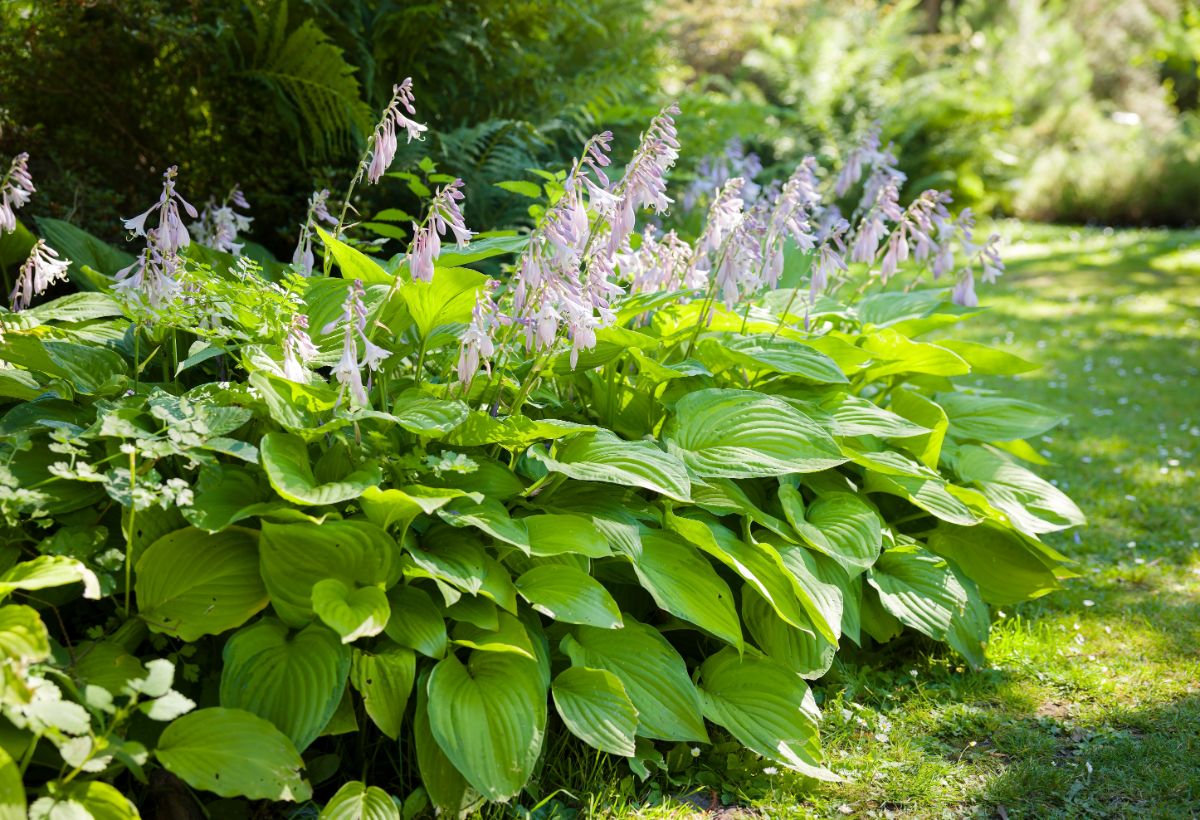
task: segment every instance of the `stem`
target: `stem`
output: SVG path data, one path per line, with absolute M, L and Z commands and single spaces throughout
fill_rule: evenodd
M 549 355 L 549 347 L 546 353 L 535 357 L 534 362 L 532 363 L 530 371 L 520 389 L 516 398 L 510 408 L 509 415 L 515 415 L 519 414 L 522 407 L 532 389 L 538 374 L 542 366 Z
M 418 355 L 418 359 L 416 364 L 415 383 L 418 388 L 421 384 L 423 375 L 423 371 L 427 350 L 427 337 L 422 337 Z
M 786 321 L 786 317 L 789 315 L 791 307 L 794 302 L 799 289 L 793 287 L 792 294 L 782 312 L 778 323 L 771 335 L 770 341 L 774 341 Z
M 135 541 L 136 507 L 135 491 L 136 487 L 136 450 L 129 452 L 130 488 L 131 504 L 130 508 L 129 527 L 126 539 L 125 572 L 124 606 L 126 617 L 130 612 L 130 598 L 132 582 L 132 564 L 134 541 Z
M 139 391 L 140 363 L 140 329 L 135 321 L 133 325 L 134 339 L 134 362 L 135 370 L 134 377 L 135 385 L 134 390 L 135 396 Z

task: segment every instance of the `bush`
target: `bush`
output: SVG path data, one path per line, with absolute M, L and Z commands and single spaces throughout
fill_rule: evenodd
M 1081 522 L 1076 506 L 1021 463 L 1041 460 L 1026 442 L 1061 420 L 1043 407 L 958 384 L 961 375 L 1020 373 L 1033 365 L 1009 354 L 946 337 L 949 328 L 974 314 L 974 276 L 1000 273 L 993 249 L 928 191 L 901 210 L 893 158 L 868 141 L 835 180 L 805 161 L 782 188 L 751 198 L 738 178 L 722 186 L 694 243 L 653 228 L 634 234 L 636 212 L 668 205 L 662 175 L 678 155 L 669 109 L 654 119 L 623 175 L 609 169 L 610 135 L 592 137 L 571 170 L 509 186 L 537 199 L 532 232 L 470 237 L 458 180 L 439 182 L 406 254 L 385 260 L 311 202 L 306 230 L 324 259 L 235 258 L 237 201 L 184 230 L 186 177 L 169 170 L 158 204 L 126 226 L 147 244 L 136 260 L 66 223 L 46 218 L 14 294 L 16 312 L 0 311 L 0 505 L 5 537 L 0 634 L 3 679 L 0 771 L 13 804 L 22 778 L 35 814 L 81 810 L 117 817 L 198 801 L 215 817 L 252 810 L 232 800 L 324 804 L 321 816 L 400 817 L 431 805 L 454 815 L 482 802 L 517 799 L 539 767 L 548 734 L 567 732 L 646 776 L 662 760 L 655 741 L 705 742 L 720 731 L 753 752 L 818 779 L 834 776 L 821 758 L 818 708 L 805 681 L 823 676 L 842 645 L 875 646 L 911 629 L 983 665 L 990 604 L 1009 604 L 1055 589 L 1066 561 L 1037 537 Z M 387 133 L 418 128 L 401 87 L 358 170 L 360 185 L 383 178 L 393 147 Z M 853 226 L 827 205 L 832 185 L 861 194 Z M 38 291 L 68 274 L 81 291 L 30 306 Z M 471 267 L 511 259 L 499 284 Z

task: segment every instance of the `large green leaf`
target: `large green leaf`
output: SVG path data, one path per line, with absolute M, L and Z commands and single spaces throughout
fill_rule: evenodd
M 977 395 L 960 392 L 938 395 L 938 402 L 949 418 L 949 431 L 951 435 L 961 438 L 985 441 L 1005 441 L 1029 438 L 1040 435 L 1064 421 L 1063 415 L 1036 404 L 1006 397 Z
M 519 793 L 532 773 L 541 751 L 547 716 L 546 691 L 536 662 L 510 653 L 473 652 L 466 666 L 451 654 L 439 662 L 430 675 L 428 685 L 428 709 L 431 732 L 444 753 L 475 789 L 490 800 L 505 800 Z
M 94 573 L 78 560 L 60 555 L 40 555 L 28 561 L 22 561 L 0 575 L 0 602 L 15 590 L 37 590 L 63 586 L 81 582 L 84 586 L 84 598 L 100 599 L 100 584 Z
M 422 338 L 427 339 L 437 331 L 449 325 L 468 322 L 475 303 L 477 290 L 486 284 L 488 277 L 467 268 L 437 266 L 431 282 L 410 281 L 403 284 L 401 294 Z
M 899 387 L 891 393 L 891 409 L 904 418 L 929 429 L 929 433 L 908 439 L 902 444 L 919 459 L 921 463 L 933 470 L 938 468 L 942 445 L 949 425 L 947 416 L 939 405 L 916 392 Z
M 500 502 L 490 497 L 486 497 L 479 501 L 464 497 L 454 499 L 437 511 L 438 517 L 455 528 L 474 527 L 495 539 L 515 546 L 528 554 L 529 548 L 529 535 L 523 520 L 513 520 L 506 507 Z
M 954 352 L 969 363 L 973 373 L 989 375 L 1014 375 L 1040 369 L 1041 365 L 1034 363 L 996 347 L 962 340 L 937 340 L 937 344 Z
M 1086 520 L 1083 514 L 1069 497 L 1053 485 L 991 449 L 972 445 L 963 445 L 953 450 L 948 456 L 955 470 L 962 479 L 977 486 L 991 505 L 1005 513 L 1014 527 L 1029 535 L 1052 532 L 1084 524 Z
M 0 747 L 0 820 L 26 820 L 26 804 L 25 793 L 22 783 L 22 777 L 19 767 L 9 754 L 4 749 Z
M 815 679 L 824 675 L 832 665 L 838 645 L 819 635 L 814 626 L 795 627 L 783 621 L 768 602 L 750 586 L 743 587 L 742 604 L 742 617 L 756 645 L 773 660 L 807 679 Z
M 249 470 L 231 465 L 223 464 L 218 467 L 202 468 L 199 480 L 195 486 L 193 503 L 181 510 L 185 519 L 192 525 L 209 532 L 217 532 L 233 524 L 250 517 L 276 511 L 287 506 L 281 500 L 273 498 L 268 499 L 260 489 L 259 482 Z
M 968 603 L 967 593 L 944 559 L 915 545 L 902 545 L 885 550 L 866 578 L 878 592 L 884 608 L 902 623 L 936 640 L 945 640 L 956 618 L 961 616 Z
M 567 554 L 578 554 L 593 558 L 606 557 L 612 553 L 606 539 L 593 522 L 582 515 L 562 514 L 532 515 L 522 519 L 529 535 L 530 555 L 546 557 Z
M 28 664 L 45 660 L 50 654 L 49 635 L 36 610 L 26 605 L 10 605 L 0 606 L 0 660 L 20 671 Z
M 40 798 L 30 805 L 28 817 L 38 820 L 76 820 L 139 820 L 140 816 L 136 806 L 124 795 L 114 787 L 101 781 L 76 781 L 64 785 L 60 783 L 52 795 Z M 2 807 L 0 807 L 0 818 L 6 817 Z M 23 819 L 26 815 L 22 813 L 18 816 Z
M 336 481 L 321 482 L 314 476 L 306 442 L 298 436 L 287 433 L 274 432 L 264 435 L 259 447 L 262 464 L 272 485 L 280 496 L 293 503 L 303 505 L 329 505 L 356 499 L 367 489 L 378 485 L 383 478 L 378 462 L 370 463 L 353 471 Z
M 468 418 L 468 406 L 460 401 L 443 399 L 423 394 L 414 390 L 409 390 L 397 397 L 392 404 L 390 415 L 394 417 L 399 425 L 410 432 L 424 437 L 435 438 L 448 433 Z
M 466 248 L 460 249 L 455 246 L 444 248 L 439 256 L 439 261 L 445 265 L 464 265 L 501 255 L 517 254 L 528 245 L 529 237 L 522 235 L 492 235 L 473 238 Z
M 880 552 L 882 544 L 882 523 L 877 511 L 859 496 L 851 493 L 837 492 L 821 496 L 812 503 L 805 514 L 808 523 L 824 536 L 823 540 L 816 541 L 813 546 L 828 555 L 844 568 L 851 577 L 859 574 L 874 564 Z
M 128 375 L 130 368 L 122 357 L 110 349 L 96 345 L 49 339 L 42 339 L 28 334 L 8 333 L 0 342 L 0 360 L 30 370 L 66 380 L 80 394 L 95 394 L 115 377 Z
M 652 441 L 626 441 L 607 431 L 599 431 L 576 436 L 558 445 L 552 456 L 536 448 L 529 450 L 530 455 L 544 464 L 550 471 L 560 473 L 578 481 L 597 481 L 645 488 L 679 501 L 687 501 L 690 497 L 690 481 L 686 468 L 679 458 L 663 451 Z
M 221 706 L 246 710 L 270 721 L 291 739 L 297 749 L 302 751 L 320 735 L 341 701 L 351 664 L 351 650 L 340 642 L 336 634 L 320 624 L 314 624 L 295 634 L 290 634 L 286 626 L 278 620 L 265 618 L 233 635 L 224 647 L 220 689 Z
M 824 354 L 802 343 L 768 334 L 726 334 L 719 338 L 711 337 L 701 341 L 698 350 L 701 359 L 712 366 L 740 367 L 751 373 L 771 372 L 797 377 L 806 381 L 822 384 L 847 383 L 848 379 L 835 362 Z
M 190 713 L 169 724 L 158 740 L 155 755 L 165 768 L 195 788 L 213 792 L 223 797 L 244 797 L 254 800 L 280 800 L 301 802 L 312 798 L 311 786 L 302 778 L 303 761 L 290 740 L 268 721 L 241 709 L 205 708 Z
M 311 596 L 313 611 L 321 621 L 338 633 L 344 643 L 351 643 L 360 638 L 373 636 L 382 632 L 390 617 L 390 607 L 384 590 L 378 586 L 366 586 L 355 589 L 335 578 L 326 578 L 313 585 Z
M 704 660 L 700 670 L 700 693 L 705 717 L 726 729 L 747 748 L 808 776 L 824 780 L 840 779 L 821 764 L 816 718 L 804 705 L 809 695 L 807 684 L 792 671 L 751 650 L 740 656 L 729 647 Z
M 737 647 L 742 646 L 743 639 L 731 591 L 709 563 L 693 545 L 674 533 L 663 531 L 651 531 L 643 534 L 629 555 L 641 586 L 649 592 L 659 607 L 682 619 L 690 622 Z
M 314 585 L 326 579 L 337 579 L 350 590 L 360 586 L 391 586 L 400 578 L 401 554 L 399 545 L 379 527 L 362 520 L 330 520 L 318 525 L 310 522 L 282 523 L 264 522 L 260 542 L 261 573 L 275 611 L 284 622 L 294 627 L 305 626 L 314 616 L 312 592 Z
M 319 227 L 317 231 L 325 245 L 331 251 L 343 279 L 358 280 L 365 285 L 383 284 L 390 285 L 394 277 L 386 272 L 378 261 L 337 239 Z
M 573 666 L 607 670 L 618 678 L 638 713 L 637 735 L 653 739 L 683 741 L 708 741 L 702 717 L 699 695 L 689 675 L 684 660 L 657 630 L 634 619 L 626 614 L 623 619 L 625 626 L 619 630 L 607 630 L 590 627 L 576 627 L 562 641 L 561 648 L 570 658 Z
M 399 737 L 408 700 L 413 688 L 416 672 L 415 656 L 412 650 L 385 642 L 371 651 L 354 649 L 350 677 L 351 683 L 362 697 L 364 707 L 369 717 L 384 734 L 393 739 Z
M 865 374 L 870 381 L 897 374 L 924 374 L 938 376 L 964 375 L 970 372 L 970 367 L 966 361 L 952 351 L 934 344 L 912 341 L 894 329 L 886 329 L 867 335 L 862 347 L 883 363 L 869 367 Z
M 943 521 L 970 526 L 980 521 L 980 517 L 974 513 L 947 488 L 946 482 L 939 478 L 914 477 L 894 474 L 888 475 L 868 469 L 864 488 L 868 493 L 881 492 L 904 498 L 915 506 L 928 512 Z
M 903 416 L 882 408 L 873 402 L 851 394 L 847 394 L 841 397 L 836 406 L 831 408 L 838 434 L 845 437 L 853 437 L 870 435 L 888 438 L 909 438 L 930 433 L 929 429 L 913 422 Z
M 440 658 L 445 654 L 448 642 L 444 618 L 440 610 L 423 590 L 408 585 L 400 585 L 387 592 L 391 615 L 384 633 L 399 645 L 414 649 L 429 657 Z
M 557 621 L 594 626 L 600 628 L 618 629 L 623 625 L 619 608 L 606 589 L 586 572 L 569 566 L 548 564 L 532 568 L 514 582 L 520 594 L 538 611 Z
M 204 635 L 215 634 L 240 626 L 268 604 L 267 590 L 260 574 L 257 535 L 253 530 L 232 527 L 217 534 L 192 528 L 181 529 L 159 538 L 144 551 L 137 563 L 135 590 L 140 613 L 152 629 L 191 642 Z
M 969 578 L 977 584 L 984 600 L 993 604 L 1011 604 L 1041 596 L 1058 588 L 1060 584 L 1055 574 L 1020 535 L 990 523 L 967 527 L 941 523 L 927 539 L 930 550 L 952 561 Z
M 418 768 L 422 783 L 438 812 L 453 817 L 459 817 L 467 806 L 477 800 L 463 776 L 441 749 L 431 730 L 430 724 L 428 688 L 429 671 L 425 671 L 417 681 L 417 700 L 414 718 L 413 736 Z
M 318 820 L 401 820 L 400 808 L 395 800 L 384 790 L 375 786 L 367 786 L 359 781 L 351 781 L 342 786 L 327 803 L 320 813 Z
M 827 432 L 807 415 L 781 399 L 748 390 L 707 389 L 690 393 L 677 403 L 674 416 L 667 423 L 663 435 L 670 452 L 677 456 L 698 476 L 743 478 L 820 471 L 847 461 Z
M 619 678 L 608 671 L 575 666 L 564 670 L 553 680 L 552 689 L 556 709 L 570 731 L 589 745 L 603 752 L 629 757 L 635 753 L 636 732 L 638 721 L 638 713 Z
M 83 267 L 87 266 L 96 272 L 112 276 L 135 261 L 133 256 L 108 244 L 66 221 L 41 217 L 36 220 L 40 234 L 64 257 L 71 260 L 70 274 L 73 282 L 89 290 L 97 289 L 92 279 L 84 274 Z

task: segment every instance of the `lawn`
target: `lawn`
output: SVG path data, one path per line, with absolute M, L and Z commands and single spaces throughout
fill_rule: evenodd
M 988 314 L 964 325 L 962 333 L 1045 364 L 1022 379 L 1017 395 L 1070 413 L 1070 422 L 1034 443 L 1051 463 L 1040 469 L 1074 497 L 1090 518 L 1086 529 L 1051 541 L 1078 561 L 1077 576 L 1059 593 L 995 613 L 986 671 L 970 672 L 948 650 L 917 640 L 875 656 L 863 654 L 838 664 L 816 689 L 825 714 L 823 738 L 831 764 L 848 782 L 811 788 L 785 772 L 744 774 L 745 761 L 720 750 L 705 753 L 674 782 L 655 781 L 648 787 L 623 774 L 624 766 L 572 759 L 570 766 L 552 764 L 550 774 L 565 774 L 588 814 L 648 817 L 690 817 L 724 801 L 744 808 L 720 810 L 722 816 L 819 817 L 1193 817 L 1200 806 L 1200 502 L 1200 233 L 1056 228 L 1007 223 L 1009 272 L 1000 284 L 980 291 Z M 716 791 L 695 783 L 740 782 Z

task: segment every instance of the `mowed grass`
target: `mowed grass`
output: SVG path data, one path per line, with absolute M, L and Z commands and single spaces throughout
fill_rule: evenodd
M 987 312 L 953 332 L 959 338 L 992 343 L 1045 365 L 1004 390 L 1070 413 L 1070 422 L 1033 443 L 1052 464 L 1038 469 L 1076 499 L 1090 519 L 1085 530 L 1049 540 L 1077 560 L 1079 576 L 1054 595 L 995 612 L 986 670 L 972 673 L 951 651 L 916 637 L 883 653 L 850 656 L 815 687 L 824 711 L 823 740 L 831 767 L 848 778 L 843 784 L 815 784 L 725 747 L 693 757 L 684 747 L 667 756 L 673 772 L 642 783 L 623 764 L 571 750 L 551 758 L 540 785 L 568 789 L 532 813 L 536 816 L 679 817 L 1200 817 L 1200 379 L 1200 233 L 1059 228 L 1004 224 L 1009 271 L 1000 284 L 980 289 Z

